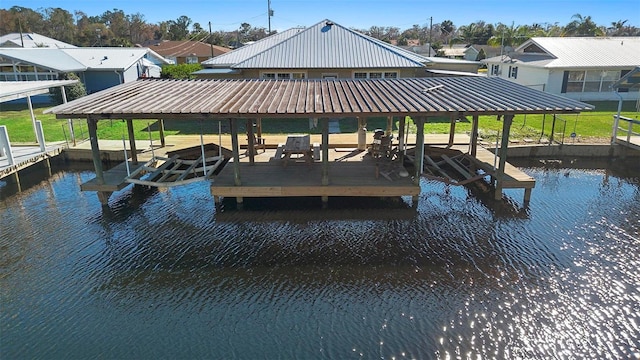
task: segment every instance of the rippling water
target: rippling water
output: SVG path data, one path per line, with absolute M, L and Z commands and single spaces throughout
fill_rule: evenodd
M 8 185 L 0 182 L 0 355 L 3 359 L 138 358 L 241 358 L 367 359 L 498 358 L 640 358 L 640 169 L 625 173 L 551 166 L 523 168 L 538 181 L 529 208 L 520 209 L 522 190 L 507 191 L 507 199 L 495 202 L 490 195 L 428 181 L 423 182 L 419 205 L 415 210 L 402 202 L 349 199 L 333 202 L 323 211 L 315 198 L 279 201 L 266 208 L 262 202 L 249 200 L 241 212 L 229 205 L 217 212 L 205 183 L 159 191 L 127 189 L 113 196 L 110 209 L 103 209 L 94 193 L 80 193 L 78 184 L 91 178 L 92 172 L 67 170 L 55 173 L 49 180 L 37 181 L 21 194 L 6 195 Z

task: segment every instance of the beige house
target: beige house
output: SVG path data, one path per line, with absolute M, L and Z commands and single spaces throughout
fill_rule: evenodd
M 204 69 L 194 73 L 199 78 L 248 78 L 271 79 L 388 79 L 426 77 L 435 75 L 429 69 L 452 71 L 454 73 L 438 75 L 476 75 L 481 63 L 469 61 L 456 62 L 448 59 L 429 58 L 365 35 L 328 20 L 324 20 L 308 28 L 293 28 L 263 39 L 203 62 Z

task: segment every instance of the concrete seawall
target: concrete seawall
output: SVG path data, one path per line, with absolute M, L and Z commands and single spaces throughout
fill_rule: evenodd
M 508 158 L 535 158 L 570 157 L 601 158 L 626 157 L 636 157 L 640 158 L 640 151 L 619 145 L 603 144 L 566 144 L 562 145 L 524 145 L 510 146 L 508 149 Z M 492 152 L 496 149 L 490 149 Z

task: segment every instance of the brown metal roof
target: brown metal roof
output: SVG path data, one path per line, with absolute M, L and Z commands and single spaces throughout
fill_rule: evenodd
M 46 111 L 56 114 L 58 118 L 135 119 L 155 118 L 174 119 L 264 118 L 336 117 L 359 116 L 437 116 L 457 113 L 472 115 L 578 112 L 595 108 L 588 104 L 532 89 L 495 77 L 478 78 L 458 77 L 418 78 L 361 80 L 351 79 L 321 80 L 218 80 L 208 79 L 188 80 L 146 79 L 122 84 L 53 108 Z

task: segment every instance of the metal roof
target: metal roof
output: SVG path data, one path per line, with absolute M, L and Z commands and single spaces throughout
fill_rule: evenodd
M 202 62 L 202 66 L 210 66 L 215 67 L 226 66 L 230 66 L 245 60 L 275 45 L 297 33 L 303 30 L 305 28 L 292 28 L 285 31 L 277 33 L 250 44 L 241 47 L 211 59 Z
M 534 37 L 524 43 L 506 57 L 507 60 L 548 68 L 626 68 L 640 66 L 640 37 Z M 530 45 L 538 48 L 544 52 L 531 53 L 524 52 Z M 498 57 L 484 60 L 484 62 L 500 61 Z
M 329 20 L 324 20 L 314 25 L 305 29 L 296 28 L 281 35 L 275 34 L 276 38 L 266 41 L 261 41 L 248 45 L 222 56 L 203 62 L 205 66 L 224 64 L 236 69 L 298 69 L 321 68 L 329 69 L 348 68 L 421 68 L 429 60 L 422 56 L 344 27 Z
M 74 48 L 77 46 L 35 33 L 11 33 L 0 36 L 0 47 L 37 48 Z
M 144 79 L 119 85 L 47 110 L 60 118 L 133 119 L 165 118 L 178 119 L 265 118 L 337 117 L 356 116 L 433 116 L 459 113 L 469 115 L 579 112 L 583 110 L 593 110 L 593 106 L 574 100 L 528 88 L 496 77 L 485 78 L 473 77 L 447 77 L 443 78 L 418 78 L 388 79 L 258 80 L 254 79 L 226 80 L 201 79 L 197 80 Z
M 238 70 L 227 68 L 206 68 L 193 72 L 193 74 L 228 74 L 226 75 L 233 74 L 240 74 L 240 70 Z
M 142 58 L 148 55 L 152 55 L 159 63 L 168 63 L 162 56 L 147 48 L 118 48 L 114 47 L 90 48 L 67 48 L 63 49 L 49 48 L 0 48 L 0 58 L 4 58 L 36 65 L 50 70 L 64 72 L 85 71 L 89 69 L 94 70 L 125 70 L 132 66 Z
M 6 59 L 3 61 L 7 61 L 11 60 L 31 64 L 54 71 L 67 72 L 82 71 L 86 71 L 86 66 L 81 63 L 65 52 L 61 49 L 51 48 L 0 48 L 0 59 Z
M 24 98 L 28 96 L 32 96 L 49 93 L 50 88 L 70 85 L 78 82 L 78 80 L 49 80 L 45 81 L 0 81 L 0 102 L 4 102 Z

